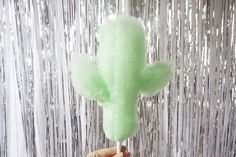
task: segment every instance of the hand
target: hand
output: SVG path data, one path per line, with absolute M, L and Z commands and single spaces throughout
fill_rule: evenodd
M 128 152 L 127 148 L 125 146 L 121 146 L 121 153 L 117 154 L 116 153 L 117 149 L 116 151 L 116 147 L 114 147 L 103 149 L 98 150 L 87 155 L 87 157 L 130 157 L 130 152 Z

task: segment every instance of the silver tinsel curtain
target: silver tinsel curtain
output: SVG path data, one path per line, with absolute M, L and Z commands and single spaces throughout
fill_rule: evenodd
M 96 37 L 99 27 L 104 19 L 109 15 L 119 13 L 121 6 L 120 0 L 0 0 L 0 157 L 85 157 L 87 153 L 97 149 L 111 146 L 115 144 L 105 138 L 102 128 L 102 111 L 95 101 L 91 101 L 75 93 L 71 83 L 68 66 L 72 56 L 77 53 L 89 53 L 94 60 L 96 59 L 98 44 Z M 236 53 L 235 49 L 236 27 L 236 0 L 132 0 L 130 6 L 132 15 L 138 18 L 143 24 L 145 28 L 147 55 L 147 62 L 152 63 L 157 60 L 164 59 L 172 60 L 175 64 L 175 74 L 167 87 L 155 96 L 150 98 L 140 96 L 139 103 L 140 128 L 135 136 L 122 143 L 129 148 L 133 157 L 236 157 Z

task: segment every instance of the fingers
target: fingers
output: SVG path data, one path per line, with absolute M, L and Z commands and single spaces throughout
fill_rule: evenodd
M 116 153 L 116 147 L 110 147 L 112 148 L 101 149 L 94 152 L 93 153 L 92 155 L 94 156 L 87 156 L 90 157 L 111 157 L 115 155 Z
M 114 157 L 130 157 L 131 155 L 129 151 L 128 153 L 128 149 L 124 146 L 121 147 L 121 152 L 120 153 L 115 155 Z
M 119 153 L 112 157 L 124 157 L 123 152 L 121 152 Z
M 116 151 L 116 147 L 114 147 L 103 149 L 98 150 L 87 155 L 87 157 L 114 157 L 112 156 L 117 157 L 130 157 L 130 154 L 125 146 L 121 146 L 121 153 L 117 154 L 116 153 L 117 149 Z
M 121 152 L 123 152 L 128 151 L 126 146 L 121 146 Z
M 124 152 L 124 153 L 123 157 L 130 157 L 131 156 L 130 152 L 128 152 L 127 148 Z
M 126 152 L 122 153 L 124 152 L 122 152 L 118 154 L 117 154 L 114 156 L 112 157 L 130 157 L 131 155 L 128 151 Z
M 123 152 L 123 156 L 121 157 L 130 157 L 131 156 L 130 151 L 129 153 L 127 147 L 123 146 L 121 146 L 121 151 Z

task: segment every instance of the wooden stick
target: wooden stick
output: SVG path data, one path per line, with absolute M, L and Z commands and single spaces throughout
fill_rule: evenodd
M 121 144 L 118 140 L 117 145 L 117 154 L 121 152 Z

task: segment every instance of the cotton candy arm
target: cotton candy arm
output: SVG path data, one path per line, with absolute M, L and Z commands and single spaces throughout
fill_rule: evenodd
M 172 68 L 172 63 L 167 61 L 159 61 L 161 62 L 156 62 L 156 63 L 150 66 L 147 66 L 144 70 L 142 74 L 141 85 L 141 93 L 145 95 L 146 96 L 150 96 L 154 95 L 157 91 L 161 90 L 167 84 L 171 77 L 173 66 Z
M 81 94 L 92 100 L 105 101 L 109 99 L 109 93 L 103 80 L 96 66 L 93 64 L 91 62 L 88 55 L 82 54 L 81 55 L 75 56 L 73 58 L 70 65 L 72 83 L 76 90 Z

